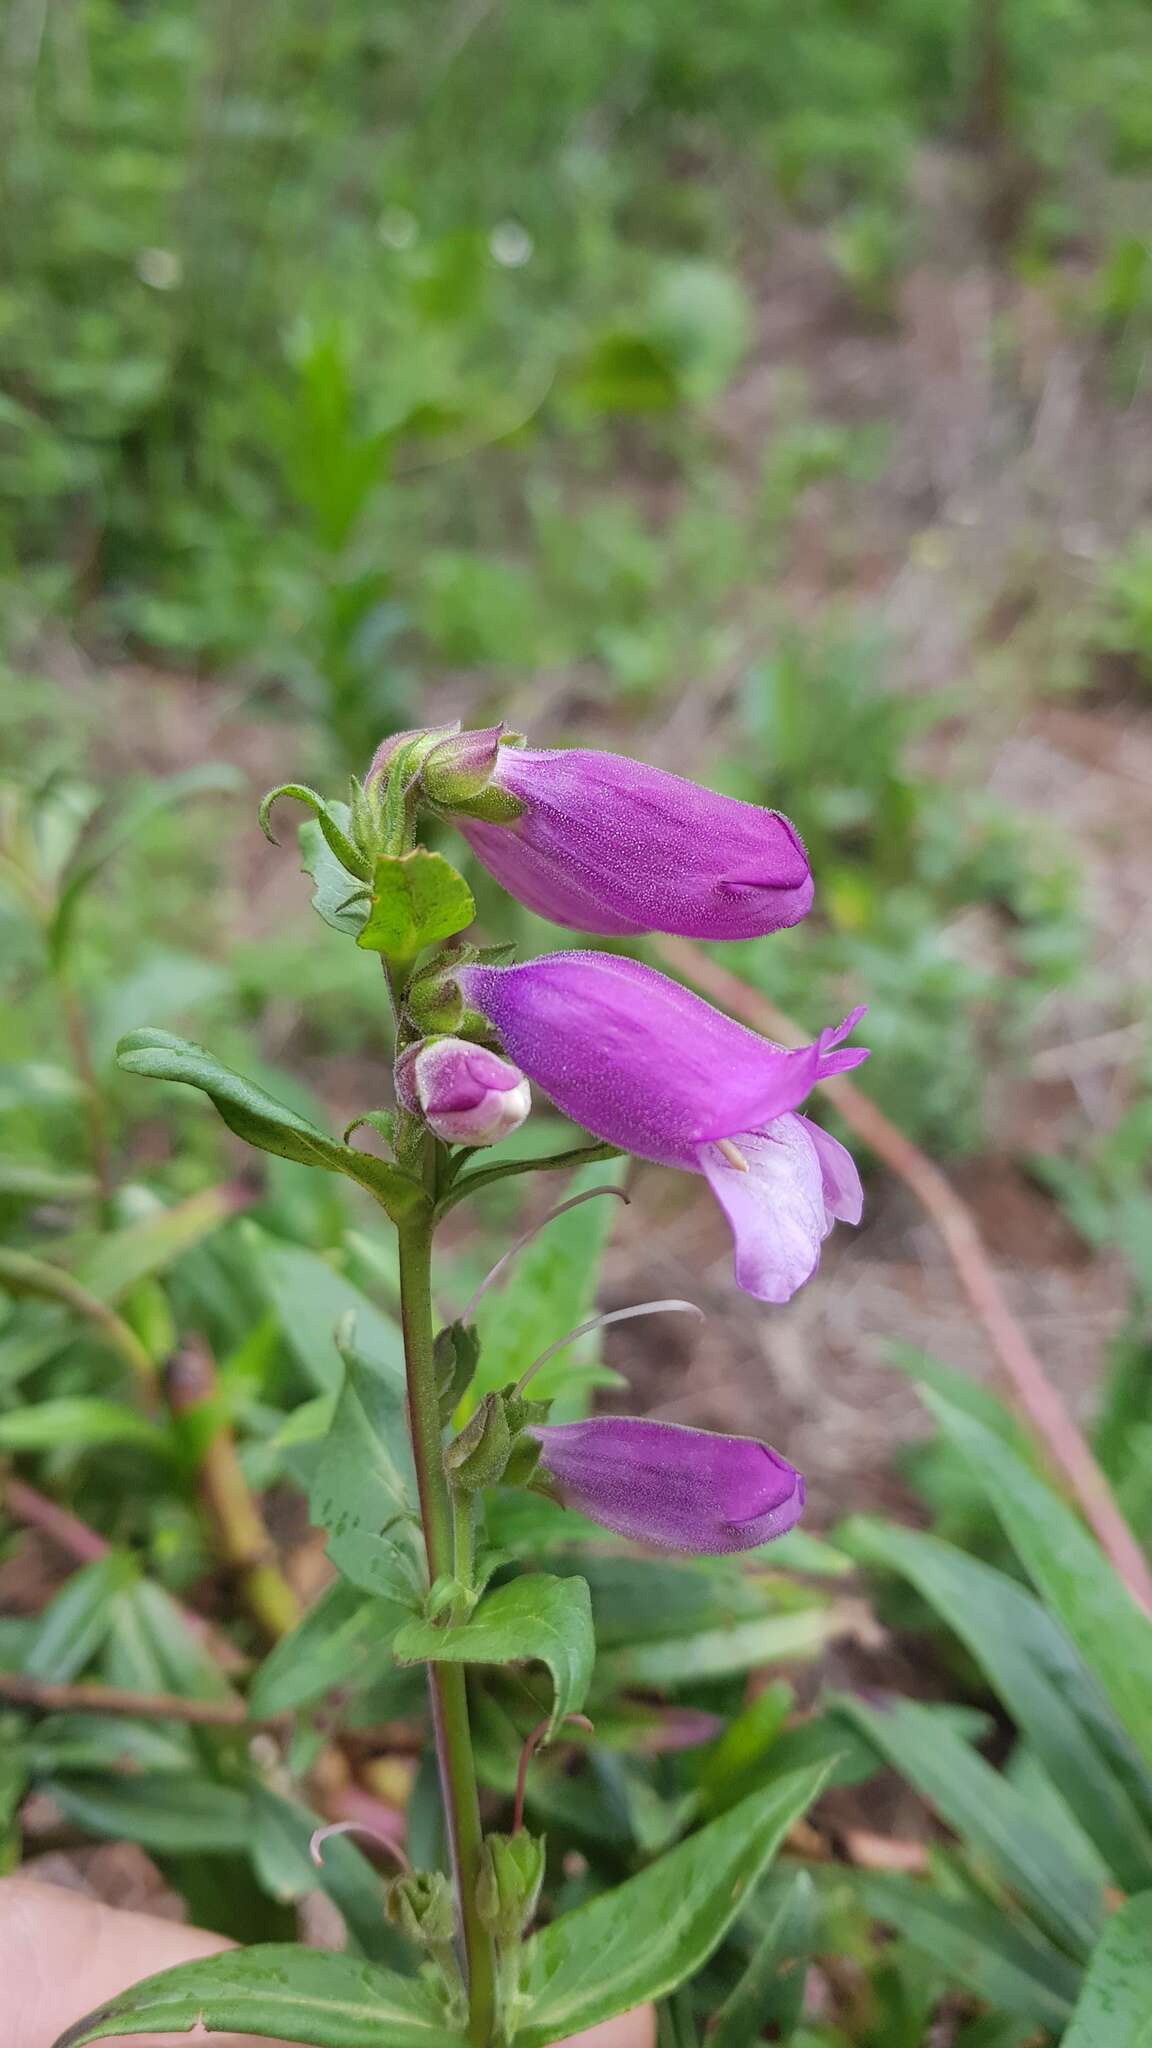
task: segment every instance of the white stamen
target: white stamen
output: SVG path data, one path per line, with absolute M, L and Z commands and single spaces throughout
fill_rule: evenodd
M 747 1174 L 750 1170 L 748 1161 L 733 1141 L 726 1138 L 717 1141 L 717 1149 L 731 1166 L 737 1171 Z

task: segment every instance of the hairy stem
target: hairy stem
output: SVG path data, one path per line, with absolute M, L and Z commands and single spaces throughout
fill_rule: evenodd
M 468 1980 L 469 2038 L 476 2048 L 488 2048 L 495 2021 L 495 1967 L 492 1943 L 478 1916 L 476 1893 L 482 1834 L 464 1670 L 458 1665 L 430 1663 L 428 1675 L 442 1793 L 448 1825 Z M 434 1581 L 456 1571 L 456 1546 L 452 1505 L 444 1468 L 434 1359 L 431 1290 L 432 1216 L 428 1209 L 399 1226 L 401 1302 L 411 1435 L 430 1577 Z

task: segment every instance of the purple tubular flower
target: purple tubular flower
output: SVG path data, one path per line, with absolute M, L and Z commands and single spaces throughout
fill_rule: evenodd
M 520 801 L 523 813 L 507 825 L 459 815 L 456 822 L 481 862 L 508 892 L 531 909 L 561 925 L 598 934 L 635 934 L 657 931 L 715 941 L 758 937 L 801 921 L 812 905 L 813 883 L 804 847 L 789 821 L 774 812 L 710 792 L 683 778 L 612 753 L 588 749 L 542 750 L 502 746 L 489 785 Z
M 859 1178 L 848 1152 L 796 1110 L 817 1081 L 860 1064 L 867 1052 L 841 1044 L 863 1012 L 859 1010 L 805 1048 L 788 1051 L 749 1031 L 657 971 L 625 958 L 588 951 L 556 954 L 512 967 L 467 966 L 455 971 L 464 1001 L 490 1023 L 507 1053 L 565 1114 L 604 1141 L 652 1161 L 704 1174 L 727 1215 L 736 1243 L 736 1281 L 746 1291 L 767 1302 L 785 1302 L 813 1272 L 834 1219 L 858 1223 L 863 1202 Z
M 436 1136 L 449 1143 L 477 1146 L 495 1143 L 519 1127 L 530 1110 L 530 1086 L 522 1072 L 490 1050 L 449 1036 L 408 1049 L 397 1062 L 395 1074 L 397 1097 L 403 1107 L 422 1116 Z
M 767 1444 L 639 1418 L 603 1417 L 568 1425 L 538 1427 L 531 1432 L 541 1446 L 541 1466 L 551 1476 L 564 1502 L 603 1526 L 636 1542 L 701 1555 L 715 1555 L 751 1549 L 785 1533 L 797 1523 L 805 1504 L 804 1478 Z
M 733 940 L 762 936 L 800 921 L 812 906 L 813 884 L 805 849 L 791 824 L 778 813 L 712 792 L 678 776 L 609 752 L 588 749 L 546 750 L 522 747 L 500 727 L 462 732 L 456 726 L 430 730 L 419 770 L 428 800 L 452 817 L 482 863 L 510 895 L 555 923 L 597 934 L 622 935 L 657 931 L 704 939 Z M 410 732 L 386 739 L 371 763 L 369 781 L 385 768 L 401 743 L 422 737 Z

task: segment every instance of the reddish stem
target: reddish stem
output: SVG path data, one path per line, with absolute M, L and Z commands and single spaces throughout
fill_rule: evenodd
M 528 1768 L 539 1744 L 551 1725 L 550 1719 L 546 1718 L 536 1725 L 527 1736 L 521 1749 L 515 1789 L 513 1819 L 513 1834 L 522 1831 Z M 572 1713 L 563 1717 L 564 1723 L 573 1723 L 589 1733 L 593 1732 L 593 1723 L 581 1713 Z

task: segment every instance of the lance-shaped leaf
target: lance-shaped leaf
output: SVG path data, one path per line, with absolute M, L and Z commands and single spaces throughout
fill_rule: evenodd
M 1090 1674 L 1055 1619 L 1017 1580 L 935 1537 L 868 1518 L 855 1517 L 837 1535 L 856 1559 L 903 1574 L 966 1644 L 1070 1808 L 1125 1890 L 1140 1891 L 1152 1883 L 1152 1832 L 1147 1815 L 1147 1798 L 1139 1799 L 1140 1764 Z
M 595 1651 L 588 1586 L 582 1579 L 533 1574 L 512 1581 L 484 1598 L 466 1622 L 446 1626 L 420 1619 L 409 1621 L 396 1633 L 392 1646 L 397 1660 L 494 1664 L 541 1662 L 548 1667 L 554 1683 L 554 1701 L 549 1733 L 553 1733 L 564 1716 L 582 1707 L 590 1681 Z
M 791 1827 L 820 1792 L 827 1766 L 792 1773 L 685 1840 L 643 1873 L 550 1924 L 526 1944 L 523 1974 L 527 2008 L 515 2037 L 515 2048 L 541 2048 L 652 1999 L 665 1997 L 699 1970 L 715 1949 Z
M 395 959 L 413 959 L 422 949 L 453 937 L 473 922 L 475 904 L 467 883 L 442 855 L 420 846 L 404 856 L 383 856 L 375 863 L 370 913 L 357 937 L 357 945 Z
M 310 1490 L 310 1519 L 329 1534 L 328 1555 L 339 1571 L 356 1586 L 410 1608 L 415 1604 L 424 1563 L 415 1527 L 415 1494 L 402 1381 L 389 1370 L 388 1353 L 360 1349 L 355 1325 L 350 1317 L 340 1328 L 338 1339 L 346 1375 Z
M 1129 1900 L 1109 1922 L 1091 1958 L 1085 1982 L 1070 2025 L 1063 2038 L 1063 2048 L 1147 2048 L 1152 2039 L 1152 1891 Z
M 82 2048 L 82 2044 L 111 2037 L 198 2030 L 208 2033 L 239 2031 L 320 2048 L 454 2048 L 465 2048 L 463 2037 L 448 2026 L 435 1995 L 427 1985 L 352 1957 L 283 1944 L 269 1943 L 185 1964 L 144 1981 L 109 2001 L 61 2035 L 55 2048 Z
M 1099 1887 L 1083 1872 L 1075 1856 L 1034 1811 L 1029 1798 L 992 1768 L 959 1734 L 941 1723 L 939 1715 L 914 1702 L 893 1699 L 876 1708 L 856 1699 L 841 1698 L 836 1708 L 892 1768 L 900 1772 L 955 1830 L 973 1855 L 988 1864 L 1008 1884 L 1044 1931 L 1063 1948 L 1085 1959 L 1099 1933 L 1104 1909 Z
M 354 1693 L 368 1686 L 391 1666 L 390 1637 L 408 1610 L 393 1600 L 367 1597 L 357 1587 L 338 1579 L 322 1593 L 297 1626 L 277 1643 L 256 1674 L 249 1696 L 250 1713 L 259 1719 L 310 1706 L 338 1685 L 344 1693 Z
M 816 1900 L 810 1873 L 800 1869 L 779 1894 L 747 1966 L 717 2012 L 709 2048 L 743 2048 L 762 2036 L 770 2021 L 775 2025 L 777 2039 L 788 2040 L 801 2020 L 807 1976 L 806 1959 L 811 1952 L 816 1920 Z
M 1077 1515 L 999 1437 L 937 1395 L 926 1393 L 924 1399 L 949 1437 L 965 1455 L 1025 1569 L 1083 1657 L 1145 1763 L 1152 1769 L 1152 1626 Z
M 255 1147 L 299 1163 L 342 1174 L 368 1189 L 395 1218 L 426 1200 L 423 1190 L 411 1176 L 368 1153 L 338 1143 L 309 1121 L 218 1061 L 203 1048 L 163 1031 L 142 1028 L 119 1041 L 117 1062 L 126 1072 L 197 1087 L 210 1097 L 224 1122 L 237 1135 Z
M 926 1885 L 888 1874 L 869 1873 L 853 1878 L 852 1891 L 869 1913 L 893 1928 L 949 1978 L 997 2008 L 1021 2016 L 1058 2033 L 1067 2020 L 1079 1984 L 1079 1966 L 1027 1925 L 1008 1919 L 1001 1906 L 984 1900 L 946 1898 Z

